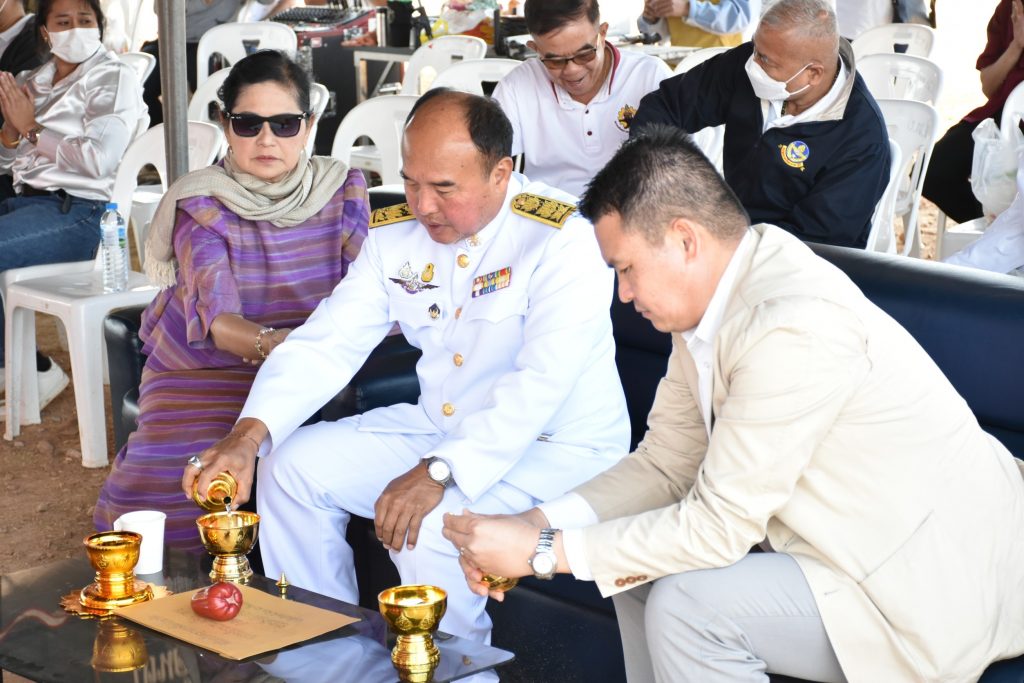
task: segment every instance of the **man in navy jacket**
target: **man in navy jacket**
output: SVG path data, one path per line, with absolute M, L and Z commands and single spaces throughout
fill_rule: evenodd
M 882 115 L 855 68 L 851 46 L 837 34 L 835 14 L 826 0 L 780 0 L 766 11 L 752 41 L 713 58 L 682 75 L 664 81 L 659 89 L 643 98 L 630 130 L 634 132 L 653 122 L 673 124 L 692 133 L 705 127 L 725 124 L 723 162 L 725 179 L 740 198 L 753 223 L 772 223 L 807 241 L 857 247 L 866 245 L 873 211 L 888 182 L 890 163 L 888 137 Z

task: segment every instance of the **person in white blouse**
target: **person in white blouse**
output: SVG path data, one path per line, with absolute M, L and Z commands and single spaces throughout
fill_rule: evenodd
M 99 219 L 112 194 L 117 167 L 133 137 L 149 123 L 136 73 L 102 45 L 103 13 L 98 0 L 40 0 L 37 15 L 39 40 L 50 48 L 51 58 L 36 69 L 17 75 L 0 71 L 0 112 L 5 120 L 0 131 L 0 170 L 12 176 L 14 195 L 0 201 L 0 271 L 33 265 L 86 260 L 94 256 L 100 240 Z M 50 359 L 39 357 L 40 385 L 39 391 L 41 407 L 54 398 L 67 384 L 67 376 Z M 4 366 L 4 347 L 0 337 L 0 367 Z M 3 312 L 0 308 L 0 330 L 3 326 Z

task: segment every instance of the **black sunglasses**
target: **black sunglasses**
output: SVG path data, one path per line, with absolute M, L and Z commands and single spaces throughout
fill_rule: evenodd
M 227 113 L 226 117 L 230 120 L 233 132 L 240 137 L 255 137 L 261 132 L 264 123 L 268 123 L 273 134 L 277 137 L 293 137 L 298 134 L 303 120 L 309 118 L 311 112 L 305 112 L 300 114 L 283 114 L 266 117 L 253 114 L 241 114 Z

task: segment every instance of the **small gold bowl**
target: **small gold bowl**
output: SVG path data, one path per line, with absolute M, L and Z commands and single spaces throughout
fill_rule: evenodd
M 116 607 L 124 606 L 151 599 L 153 595 L 151 587 L 144 583 L 137 585 L 135 579 L 134 568 L 138 561 L 142 537 L 139 533 L 124 531 L 107 531 L 92 534 L 83 540 L 90 563 L 95 571 L 95 581 L 80 592 L 79 601 L 85 607 L 92 610 L 109 611 Z
M 260 517 L 257 513 L 242 511 L 210 513 L 199 517 L 196 521 L 201 540 L 205 548 L 215 559 L 209 576 L 214 581 L 228 581 L 238 583 L 246 583 L 254 575 L 246 556 L 257 540 Z
M 380 612 L 393 632 L 397 634 L 397 642 L 392 652 L 392 661 L 402 681 L 429 681 L 440 660 L 440 653 L 432 637 L 446 611 L 447 595 L 443 588 L 427 585 L 407 585 L 387 589 L 381 592 L 378 597 Z

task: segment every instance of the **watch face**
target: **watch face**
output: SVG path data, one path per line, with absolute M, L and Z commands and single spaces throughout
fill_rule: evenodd
M 536 553 L 531 561 L 531 566 L 535 574 L 543 576 L 553 574 L 556 567 L 556 559 L 553 553 L 548 552 Z
M 443 482 L 449 478 L 451 474 L 448 464 L 442 460 L 435 460 L 429 464 L 427 470 L 430 477 L 437 482 Z

